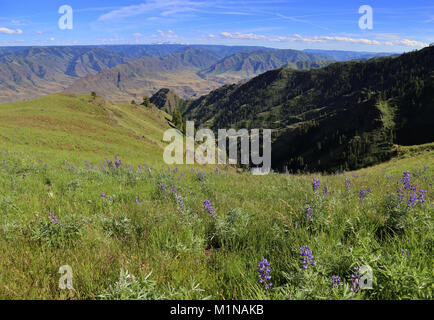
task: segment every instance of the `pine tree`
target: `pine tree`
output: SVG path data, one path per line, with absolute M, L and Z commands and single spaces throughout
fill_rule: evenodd
M 176 108 L 174 108 L 172 116 L 172 121 L 174 124 L 176 128 L 182 129 L 183 124 L 182 123 L 182 117 L 180 111 Z
M 145 95 L 143 98 L 143 102 L 142 104 L 146 107 L 150 107 L 150 101 L 149 97 Z

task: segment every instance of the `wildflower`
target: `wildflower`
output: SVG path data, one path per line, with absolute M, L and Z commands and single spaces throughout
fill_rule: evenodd
M 209 200 L 205 200 L 203 203 L 205 210 L 213 217 L 217 216 L 216 215 L 215 210 L 213 209 L 211 204 Z
M 371 192 L 371 188 L 369 186 L 367 189 L 368 194 L 372 193 Z
M 306 212 L 307 220 L 310 220 L 312 217 L 313 207 L 310 205 L 308 205 L 306 209 Z
M 310 266 L 309 265 L 313 266 L 315 265 L 312 260 L 313 258 L 312 252 L 307 245 L 305 246 L 300 247 L 300 254 L 303 264 L 304 269 L 306 269 Z
M 55 213 L 49 213 L 51 214 L 47 217 L 52 220 L 50 221 L 54 224 L 59 224 L 58 218 L 53 214 Z
M 103 198 L 106 198 L 106 196 L 105 192 L 103 192 L 99 195 Z
M 166 188 L 164 184 L 161 184 L 160 187 L 162 192 L 164 196 L 165 198 L 166 196 Z
M 397 205 L 398 207 L 404 198 L 404 192 L 402 188 L 400 188 L 400 190 L 399 188 L 397 192 L 398 196 L 398 203 Z
M 361 189 L 360 192 L 360 199 L 364 199 L 366 197 L 366 193 L 365 189 Z
M 415 192 L 416 192 L 417 186 L 415 185 L 410 185 L 410 191 Z
M 136 196 L 135 200 L 136 204 L 141 205 L 142 204 Z
M 349 191 L 351 186 L 350 181 L 346 178 L 345 177 L 345 182 L 347 191 Z
M 199 171 L 197 175 L 198 175 L 199 180 L 203 181 L 204 179 L 204 178 L 203 174 Z
M 408 202 L 408 208 L 414 208 L 415 204 L 416 206 L 417 195 L 418 194 L 414 193 L 410 195 Z
M 356 267 L 356 272 L 350 276 L 352 277 L 351 286 L 350 290 L 355 293 L 357 293 L 359 290 L 360 289 L 359 282 L 361 276 L 359 272 L 359 267 Z
M 86 164 L 87 168 L 90 168 L 90 165 L 88 161 L 86 159 L 85 161 L 85 166 Z
M 118 168 L 122 165 L 122 161 L 119 159 L 117 155 L 115 157 L 115 162 L 116 168 Z
M 320 180 L 318 178 L 314 178 L 313 181 L 312 186 L 314 194 L 319 188 L 320 186 Z
M 404 186 L 404 189 L 410 189 L 410 173 L 409 171 L 406 171 L 403 173 L 402 182 Z
M 150 168 L 145 164 L 144 165 L 144 166 L 147 170 L 150 178 L 153 178 L 153 176 L 152 176 Z
M 422 189 L 420 189 L 418 194 L 417 196 L 417 200 L 422 204 L 426 203 L 425 202 L 425 199 L 424 199 L 426 195 L 426 190 Z
M 423 172 L 427 172 L 426 171 L 428 168 L 428 166 L 424 166 L 424 168 Z
M 410 259 L 410 253 L 408 250 L 406 255 L 408 259 L 409 257 Z M 402 249 L 402 253 L 405 254 L 406 252 L 406 250 L 404 249 Z
M 323 189 L 323 195 L 326 196 L 328 192 L 328 185 L 325 185 Z
M 257 266 L 258 267 L 259 277 L 259 283 L 264 284 L 266 290 L 272 287 L 273 284 L 270 282 L 269 281 L 271 278 L 270 271 L 271 271 L 269 262 L 268 261 L 268 260 L 263 257 L 262 257 Z
M 331 279 L 333 280 L 331 286 L 333 288 L 342 286 L 341 285 L 340 277 L 338 276 L 332 276 Z
M 184 209 L 183 208 L 184 203 L 182 198 L 180 194 L 178 193 L 176 194 L 175 195 L 176 199 L 177 197 L 178 205 L 178 209 L 180 210 Z

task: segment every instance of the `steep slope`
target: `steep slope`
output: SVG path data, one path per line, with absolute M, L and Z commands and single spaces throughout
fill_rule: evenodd
M 112 67 L 120 63 L 126 62 L 130 59 L 120 54 L 107 51 L 101 48 L 83 47 L 34 47 L 28 49 L 17 51 L 0 57 L 0 102 L 14 101 L 26 99 L 63 90 L 77 79 L 90 74 L 95 74 L 106 68 Z
M 391 155 L 393 144 L 420 144 L 434 141 L 434 56 L 434 47 L 428 47 L 421 50 L 405 54 L 395 58 L 378 58 L 363 62 L 335 63 L 324 68 L 307 71 L 296 71 L 289 69 L 279 69 L 267 72 L 243 84 L 225 86 L 189 103 L 183 116 L 215 129 L 232 127 L 263 128 L 273 128 L 273 167 L 281 169 L 286 166 L 293 170 L 333 170 L 345 168 L 354 169 L 388 159 Z
M 167 88 L 162 88 L 157 92 L 150 98 L 150 102 L 155 105 L 159 109 L 171 114 L 175 108 L 179 109 L 182 112 L 186 104 L 186 101 L 177 96 L 175 92 Z
M 224 83 L 231 83 L 250 78 L 270 70 L 284 66 L 299 70 L 310 69 L 324 66 L 332 62 L 317 55 L 295 50 L 262 49 L 257 51 L 236 53 L 223 59 L 206 69 L 199 72 L 199 75 L 207 79 L 217 81 Z
M 146 108 L 142 106 L 127 104 L 113 104 L 105 101 L 100 97 L 93 98 L 89 95 L 77 95 L 58 93 L 30 100 L 4 104 L 0 104 L 0 147 L 35 154 L 45 161 L 46 157 L 73 160 L 95 160 L 100 161 L 106 157 L 112 158 L 115 154 L 123 155 L 124 159 L 137 161 L 146 157 L 147 161 L 161 162 L 163 150 L 166 145 L 161 141 L 165 130 L 170 128 L 167 119 L 168 115 L 154 107 Z

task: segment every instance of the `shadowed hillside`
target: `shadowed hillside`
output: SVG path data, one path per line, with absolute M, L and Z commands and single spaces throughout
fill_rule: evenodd
M 353 62 L 336 63 L 323 68 L 306 71 L 296 71 L 286 68 L 269 71 L 243 84 L 223 86 L 207 95 L 189 102 L 184 116 L 189 119 L 196 120 L 199 124 L 213 128 L 273 128 L 273 167 L 280 169 L 287 167 L 291 170 L 318 170 L 355 169 L 389 159 L 392 154 L 393 143 L 408 145 L 425 143 L 434 141 L 434 47 L 428 47 L 421 50 L 390 58 L 377 58 L 364 62 Z

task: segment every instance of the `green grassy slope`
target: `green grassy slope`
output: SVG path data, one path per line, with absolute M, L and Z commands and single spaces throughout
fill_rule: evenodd
M 100 97 L 94 101 L 87 95 L 74 96 L 59 94 L 24 102 L 0 105 L 0 298 L 5 299 L 200 299 L 204 298 L 223 299 L 432 299 L 433 277 L 433 203 L 434 153 L 432 144 L 416 147 L 399 147 L 396 159 L 364 170 L 328 175 L 297 175 L 275 174 L 256 176 L 221 167 L 219 171 L 203 166 L 168 168 L 161 160 L 161 134 L 168 125 L 162 113 L 139 106 L 104 104 Z M 373 289 L 351 293 L 351 275 L 360 265 L 369 265 L 373 270 Z M 398 201 L 397 190 L 402 187 L 401 176 L 405 170 L 410 170 L 410 180 L 418 192 L 426 189 L 425 204 L 417 200 L 414 207 L 407 206 L 411 192 L 406 189 L 402 202 Z M 263 256 L 270 262 L 273 290 L 267 290 L 258 281 L 257 263 Z M 58 283 L 62 264 L 72 266 L 74 290 L 59 290 Z M 312 249 L 314 265 L 304 270 L 299 248 L 306 245 Z M 107 156 L 111 162 L 116 153 L 123 164 L 116 168 L 114 164 L 103 169 L 98 166 Z M 204 208 L 204 200 L 210 200 L 216 214 L 213 218 Z M 342 287 L 331 288 L 331 276 L 340 276 Z M 314 193 L 312 187 L 313 178 L 320 178 L 320 188 Z M 313 207 L 311 220 L 306 215 L 307 204 Z M 360 189 L 368 190 L 366 198 L 360 199 Z M 148 163 L 152 175 L 144 168 L 136 165 Z M 85 166 L 84 160 L 88 160 L 95 168 Z M 136 278 L 127 277 L 126 270 Z M 57 222 L 52 220 L 51 213 L 56 216 Z
M 140 159 L 151 156 L 151 160 L 162 154 L 165 145 L 162 141 L 163 132 L 170 127 L 167 120 L 168 115 L 154 107 L 146 108 L 137 105 L 111 104 L 98 97 L 94 100 L 90 95 L 54 94 L 31 100 L 0 105 L 0 140 L 3 147 L 37 154 L 45 162 L 47 158 L 56 157 L 67 160 L 98 160 L 117 154 L 123 154 L 126 159 L 139 163 Z

